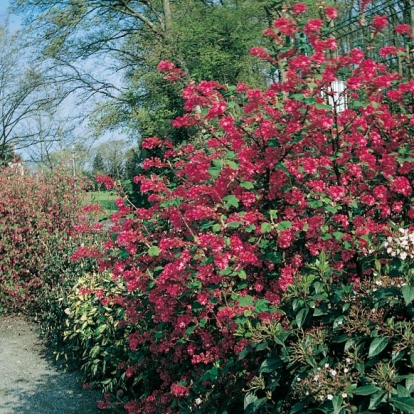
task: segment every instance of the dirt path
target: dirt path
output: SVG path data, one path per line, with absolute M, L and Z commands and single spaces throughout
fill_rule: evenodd
M 44 347 L 38 338 L 33 326 L 20 317 L 0 317 L 0 414 L 64 414 L 79 413 L 86 414 L 109 413 L 97 409 L 96 404 L 101 398 L 101 394 L 95 391 L 83 390 L 77 374 L 60 372 L 47 360 Z

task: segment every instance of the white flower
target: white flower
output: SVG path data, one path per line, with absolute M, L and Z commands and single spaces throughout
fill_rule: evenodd
M 344 398 L 347 398 L 347 393 L 345 392 L 340 395 Z
M 313 379 L 316 383 L 319 379 L 319 376 L 317 375 L 315 375 Z
M 329 364 L 327 362 L 324 367 L 327 368 L 329 368 Z
M 401 260 L 405 260 L 407 257 L 407 253 L 405 252 L 401 252 L 399 256 Z
M 332 400 L 333 399 L 333 395 L 329 394 L 328 393 L 327 398 L 328 400 Z
M 331 372 L 330 373 L 333 377 L 337 375 L 337 371 L 333 369 L 329 371 Z
M 344 370 L 344 374 L 345 373 L 349 372 L 349 369 L 348 368 L 344 368 L 343 372 Z
M 346 358 L 345 362 L 346 360 L 346 363 L 350 363 L 351 361 L 351 359 L 350 358 Z
M 375 284 L 378 286 L 381 286 L 382 285 L 382 281 L 378 280 L 376 282 L 375 280 Z

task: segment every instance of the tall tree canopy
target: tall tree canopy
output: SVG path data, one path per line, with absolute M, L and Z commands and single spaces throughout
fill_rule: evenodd
M 22 44 L 23 37 L 17 33 L 13 33 L 7 28 L 7 19 L 5 23 L 0 24 L 0 160 L 6 161 L 9 156 L 10 150 L 18 151 L 34 145 L 40 141 L 49 142 L 57 137 L 53 134 L 45 134 L 41 136 L 39 126 L 35 121 L 54 114 L 59 104 L 66 94 L 65 90 L 56 85 L 52 75 L 46 67 L 45 62 L 37 62 L 33 59 L 32 50 Z
M 239 81 L 248 81 L 252 84 L 263 85 L 267 79 L 267 74 L 255 59 L 249 59 L 248 50 L 262 41 L 261 31 L 271 22 L 274 6 L 281 2 L 270 0 L 260 0 L 253 2 L 246 0 L 203 1 L 196 0 L 16 0 L 15 9 L 25 14 L 25 22 L 31 29 L 35 40 L 43 45 L 43 54 L 54 59 L 68 81 L 74 82 L 88 94 L 99 92 L 110 99 L 99 107 L 93 122 L 99 132 L 121 126 L 140 136 L 171 134 L 171 120 L 180 114 L 182 103 L 178 91 L 165 83 L 156 70 L 159 61 L 165 59 L 172 61 L 198 79 L 214 79 L 220 82 L 233 84 Z M 176 139 L 183 140 L 182 131 L 175 131 Z M 91 65 L 95 68 L 92 77 Z

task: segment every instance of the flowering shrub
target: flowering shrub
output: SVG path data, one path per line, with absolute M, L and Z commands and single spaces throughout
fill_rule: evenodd
M 258 324 L 253 328 L 240 329 L 238 333 L 241 337 L 252 338 L 251 344 L 241 352 L 240 358 L 256 359 L 259 363 L 259 372 L 246 387 L 245 412 L 311 413 L 315 412 L 343 414 L 353 412 L 410 413 L 414 411 L 413 354 L 414 344 L 413 323 L 414 277 L 412 260 L 402 261 L 395 259 L 384 265 L 377 259 L 372 278 L 366 278 L 358 285 L 348 285 L 334 278 L 336 271 L 327 263 L 329 254 L 321 253 L 290 286 L 279 307 L 286 315 L 282 323 L 275 321 L 269 324 Z
M 323 20 L 300 21 L 304 8 L 295 5 L 292 13 L 278 19 L 263 33 L 273 39 L 275 53 L 254 47 L 251 53 L 273 64 L 281 80 L 264 90 L 254 89 L 242 83 L 232 88 L 213 81 L 191 82 L 182 90 L 187 113 L 173 122 L 177 128 L 198 128 L 205 141 L 205 147 L 197 148 L 190 144 L 175 147 L 169 142 L 152 136 L 141 144 L 147 151 L 163 149 L 164 156 L 145 160 L 143 167 L 150 173 L 134 178 L 152 206 L 136 209 L 121 198 L 118 202 L 119 211 L 111 218 L 115 223 L 112 237 L 106 244 L 106 254 L 100 261 L 101 269 L 110 269 L 114 278 L 124 280 L 130 296 L 117 298 L 125 308 L 127 322 L 132 325 L 124 368 L 134 381 L 124 401 L 127 412 L 237 412 L 243 410 L 243 389 L 265 389 L 265 396 L 260 398 L 251 394 L 245 406 L 254 411 L 267 403 L 280 380 L 271 376 L 263 387 L 254 385 L 261 373 L 274 371 L 280 362 L 265 371 L 257 366 L 255 358 L 241 358 L 255 342 L 254 333 L 275 326 L 271 342 L 260 342 L 256 349 L 261 351 L 278 343 L 284 350 L 283 337 L 294 320 L 299 331 L 312 312 L 305 306 L 307 290 L 292 301 L 294 315 L 287 313 L 284 296 L 289 298 L 292 283 L 306 283 L 307 269 L 325 251 L 331 289 L 340 285 L 348 298 L 355 286 L 360 289 L 374 277 L 374 260 L 389 261 L 386 251 L 376 249 L 393 231 L 390 222 L 402 223 L 414 218 L 412 191 L 414 175 L 412 98 L 414 83 L 387 71 L 385 65 L 365 58 L 362 50 L 354 49 L 345 56 L 335 56 L 336 39 L 324 37 L 324 25 L 338 15 L 329 7 Z M 312 326 L 319 340 L 312 342 L 306 331 L 300 339 L 301 345 L 318 344 L 319 358 L 312 367 L 327 363 L 331 369 L 315 375 L 333 376 L 332 371 L 349 369 L 346 359 L 333 365 L 324 346 L 324 337 Z M 160 68 L 172 82 L 183 80 L 183 72 L 169 62 L 161 62 Z M 331 83 L 337 79 L 346 80 L 346 109 L 339 111 L 343 97 L 332 94 Z M 369 382 L 351 370 L 346 380 L 352 384 Z M 376 36 L 386 23 L 384 18 L 375 18 L 372 33 Z M 388 49 L 387 53 L 399 53 L 403 60 L 411 57 L 405 52 Z M 333 294 L 328 297 L 338 306 L 344 293 L 338 298 Z M 332 388 L 326 387 L 326 396 L 334 396 Z M 320 301 L 315 287 L 313 302 Z M 351 395 L 352 387 L 339 390 Z M 303 397 L 299 388 L 293 399 Z
M 94 223 L 97 209 L 92 207 L 84 208 L 83 203 L 85 195 L 80 181 L 74 183 L 73 178 L 62 172 L 57 171 L 50 173 L 32 175 L 28 174 L 22 175 L 13 170 L 5 170 L 0 173 L 0 305 L 4 311 L 24 311 L 52 315 L 54 307 L 58 311 L 60 306 L 57 298 L 62 297 L 59 286 L 68 281 L 73 273 L 81 273 L 88 262 L 92 265 L 90 259 L 81 263 L 74 263 L 70 260 L 71 256 L 81 243 L 95 243 L 98 236 Z

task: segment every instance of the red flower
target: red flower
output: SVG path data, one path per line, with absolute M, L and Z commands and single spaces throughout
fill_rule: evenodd
M 409 180 L 405 177 L 399 176 L 401 177 L 397 177 L 392 181 L 391 185 L 391 189 L 395 192 L 401 194 L 405 196 L 410 196 L 412 192 L 412 188 Z
M 383 15 L 385 16 L 375 15 L 371 23 L 371 25 L 374 29 L 374 32 L 377 33 L 384 29 L 388 24 L 388 20 L 387 16 Z
M 104 184 L 106 189 L 112 189 L 114 186 L 114 179 L 110 177 L 105 175 L 100 175 L 102 176 L 97 176 L 96 179 L 97 182 L 100 183 Z
M 320 19 L 311 19 L 305 24 L 304 31 L 305 34 L 309 35 L 316 32 L 319 33 L 322 27 L 323 23 Z
M 292 12 L 295 14 L 300 14 L 305 12 L 307 8 L 307 6 L 303 3 L 294 3 L 292 7 Z
M 289 36 L 294 36 L 297 31 L 297 27 L 295 22 L 287 18 L 279 18 L 275 20 L 274 25 L 282 34 Z
M 395 29 L 397 33 L 404 34 L 411 36 L 412 36 L 412 28 L 410 25 L 406 24 L 400 24 L 396 26 Z
M 333 7 L 326 7 L 325 9 L 325 13 L 328 18 L 332 20 L 337 19 L 339 15 L 337 10 Z

